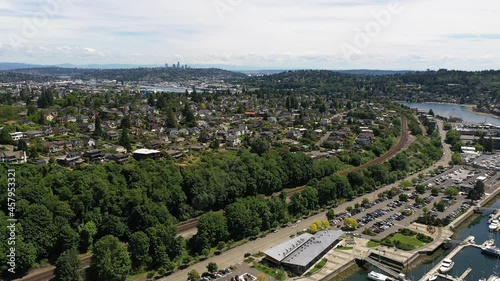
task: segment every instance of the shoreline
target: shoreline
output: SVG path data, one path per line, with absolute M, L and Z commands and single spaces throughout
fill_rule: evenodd
M 443 254 L 441 246 L 434 251 L 427 254 L 418 254 L 407 266 L 407 270 L 413 270 L 420 266 L 430 262 L 435 259 L 436 256 Z M 476 220 L 481 217 L 481 214 L 472 212 L 468 217 L 453 228 L 453 235 L 452 237 L 456 239 L 458 234 L 463 230 L 471 225 Z M 343 281 L 347 279 L 354 274 L 363 270 L 364 269 L 355 264 L 352 265 L 340 272 L 331 279 L 327 280 L 330 281 L 336 280 Z M 494 196 L 489 198 L 485 198 L 484 206 L 488 207 L 492 205 L 500 199 L 500 192 Z
M 487 117 L 498 119 L 500 120 L 500 116 L 494 115 L 494 114 L 477 111 L 476 112 L 477 106 L 478 105 L 472 104 L 460 104 L 448 102 L 412 102 L 400 101 L 396 101 L 399 103 L 416 103 L 429 104 L 433 104 L 450 105 L 463 107 L 465 112 L 473 113 Z

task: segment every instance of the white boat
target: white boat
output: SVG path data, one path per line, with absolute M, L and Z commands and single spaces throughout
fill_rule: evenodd
M 438 276 L 436 275 L 431 275 L 428 279 L 429 281 L 433 281 L 437 280 Z
M 490 230 L 496 230 L 498 228 L 498 224 L 493 222 L 488 226 Z
M 440 266 L 439 271 L 442 273 L 446 273 L 450 271 L 454 265 L 454 262 L 452 260 L 448 259 L 444 259 Z
M 466 241 L 470 243 L 474 243 L 475 241 L 475 237 L 474 236 L 470 236 L 466 238 Z
M 372 271 L 368 273 L 367 278 L 371 280 L 378 281 L 384 281 L 391 280 L 391 278 L 380 273 L 373 271 Z

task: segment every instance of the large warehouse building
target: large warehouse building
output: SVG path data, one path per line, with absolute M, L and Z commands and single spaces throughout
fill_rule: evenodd
M 324 230 L 326 231 L 319 231 L 314 235 L 306 233 L 299 236 L 265 251 L 266 259 L 277 266 L 283 266 L 288 269 L 299 275 L 303 274 L 312 266 L 321 259 L 324 255 L 341 241 L 340 238 L 344 232 L 342 231 Z

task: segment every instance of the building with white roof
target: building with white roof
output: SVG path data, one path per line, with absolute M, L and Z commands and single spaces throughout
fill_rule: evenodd
M 319 231 L 314 235 L 307 233 L 278 245 L 264 252 L 267 260 L 276 265 L 285 267 L 297 274 L 302 275 L 317 262 L 330 250 L 334 247 L 341 241 L 340 238 L 344 233 L 343 231 L 326 230 L 324 231 Z

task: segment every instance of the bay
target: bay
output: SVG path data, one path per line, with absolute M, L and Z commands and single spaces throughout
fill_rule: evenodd
M 437 115 L 448 118 L 451 117 L 458 117 L 462 118 L 464 123 L 471 123 L 480 124 L 482 123 L 491 124 L 495 126 L 500 126 L 500 118 L 488 116 L 467 110 L 467 106 L 454 104 L 427 103 L 415 103 L 401 102 L 400 104 L 413 108 L 417 108 L 426 112 L 428 112 L 431 108 L 435 115 Z

